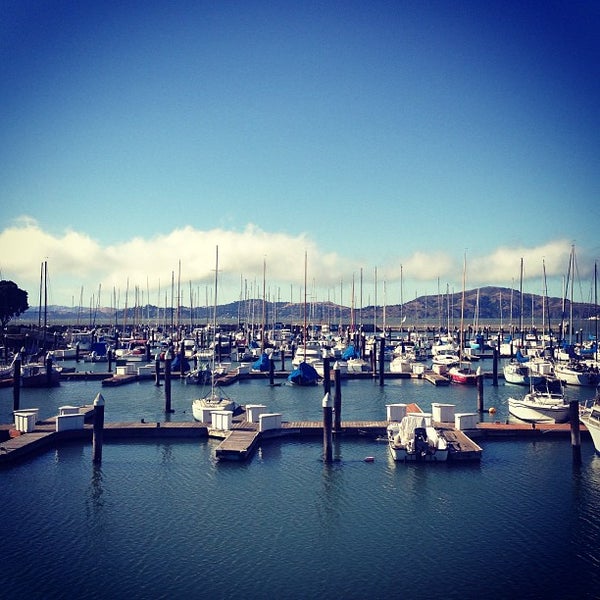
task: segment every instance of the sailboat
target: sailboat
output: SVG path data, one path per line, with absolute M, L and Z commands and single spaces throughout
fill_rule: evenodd
M 296 368 L 288 375 L 288 381 L 294 385 L 307 386 L 317 385 L 319 376 L 317 371 L 314 366 L 307 361 L 307 338 L 308 334 L 307 325 L 307 256 L 305 251 L 304 287 L 304 313 L 303 336 L 303 350 L 302 354 L 303 360 L 297 364 Z
M 213 348 L 213 352 L 211 360 L 210 389 L 207 394 L 192 401 L 192 413 L 195 420 L 202 422 L 207 422 L 207 418 L 210 414 L 210 411 L 222 410 L 226 410 L 234 412 L 239 409 L 238 404 L 233 400 L 224 394 L 216 384 L 215 377 L 215 364 L 216 348 Z M 218 276 L 218 245 L 216 251 L 215 285 L 213 319 L 213 333 L 216 340 L 217 326 L 217 298 Z
M 49 352 L 45 355 L 45 359 L 38 358 L 35 362 L 27 361 L 22 364 L 20 378 L 22 387 L 30 388 L 51 387 L 60 385 L 60 380 L 62 367 L 56 367 L 53 363 L 53 353 Z M 42 330 L 41 339 L 41 346 L 44 350 L 46 345 L 47 321 L 47 291 L 48 269 L 47 262 L 43 261 L 41 269 L 40 294 L 40 315 L 38 319 L 38 328 Z M 41 319 L 42 299 L 42 288 L 43 290 L 43 305 L 44 309 L 43 324 Z
M 465 297 L 466 275 L 466 254 L 464 258 L 463 277 L 462 302 L 461 305 L 461 322 L 459 346 L 459 364 L 451 367 L 448 371 L 448 374 L 452 382 L 462 384 L 475 385 L 477 381 L 477 372 L 472 369 L 469 365 L 463 367 L 464 342 L 463 338 L 464 334 L 464 313 Z

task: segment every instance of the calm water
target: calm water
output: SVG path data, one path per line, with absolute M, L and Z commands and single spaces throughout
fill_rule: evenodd
M 385 444 L 364 440 L 339 440 L 335 448 L 336 463 L 323 465 L 320 441 L 272 440 L 246 464 L 216 463 L 213 457 L 217 441 L 162 443 L 105 444 L 101 468 L 92 467 L 90 447 L 77 442 L 0 472 L 1 529 L 4 541 L 0 577 L 3 592 L 33 598 L 402 598 L 600 598 L 600 566 L 597 556 L 600 545 L 600 457 L 595 456 L 591 442 L 583 438 L 583 466 L 573 469 L 569 440 L 533 442 L 487 441 L 480 465 L 402 465 L 391 461 Z M 66 383 L 50 391 L 22 390 L 21 407 L 39 407 L 41 417 L 54 415 L 60 405 L 91 403 L 99 391 L 105 396 L 107 421 L 164 420 L 164 390 L 147 382 L 116 388 L 102 388 L 99 382 Z M 415 401 L 428 411 L 432 401 L 456 404 L 458 412 L 475 410 L 476 390 L 459 386 L 436 388 L 429 383 L 398 380 L 381 387 L 371 382 L 343 382 L 343 418 L 384 419 L 386 403 Z M 321 388 L 270 387 L 264 382 L 245 382 L 226 389 L 241 403 L 263 403 L 288 419 L 321 419 Z M 191 420 L 190 402 L 200 389 L 173 382 L 173 420 Z M 496 389 L 487 381 L 484 402 L 499 409 L 494 419 L 506 419 L 505 398 L 521 389 L 502 384 Z M 4 423 L 12 420 L 12 390 L 0 390 L 0 417 Z M 574 397 L 591 397 L 591 390 L 570 390 Z M 375 456 L 375 463 L 364 463 L 366 455 Z

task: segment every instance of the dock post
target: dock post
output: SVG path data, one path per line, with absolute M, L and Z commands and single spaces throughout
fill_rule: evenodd
M 113 352 L 110 346 L 107 350 L 107 370 L 109 373 L 112 372 L 112 364 Z
M 330 393 L 331 388 L 330 367 L 330 361 L 329 357 L 323 358 L 324 372 L 324 377 L 323 384 L 325 394 Z
M 341 406 L 342 402 L 341 383 L 341 371 L 339 366 L 334 366 L 334 381 L 335 385 L 334 398 L 334 430 L 337 432 L 341 431 Z
M 380 339 L 379 365 L 379 385 L 384 387 L 384 375 L 385 353 L 385 337 L 383 334 Z
M 185 378 L 185 346 L 183 338 L 181 341 L 180 348 L 180 358 L 179 362 L 180 368 L 180 377 L 181 379 Z
M 155 386 L 159 386 L 161 385 L 160 380 L 160 353 L 158 350 L 155 357 Z
M 92 447 L 93 463 L 96 464 L 101 463 L 102 455 L 103 436 L 104 418 L 104 398 L 99 392 L 93 402 L 94 410 L 93 437 L 93 449 Z
M 332 425 L 332 418 L 333 408 L 330 393 L 326 393 L 322 401 L 323 411 L 323 459 L 325 463 L 331 463 L 333 460 L 333 448 Z
M 281 359 L 281 371 L 285 371 L 285 351 L 282 347 L 280 355 Z
M 269 358 L 269 381 L 271 386 L 274 386 L 274 361 L 271 354 Z
M 172 413 L 173 411 L 171 407 L 171 370 L 172 354 L 170 346 L 165 353 L 165 413 Z
M 498 387 L 498 351 L 495 347 L 493 350 L 493 385 L 494 387 Z
M 483 386 L 484 379 L 481 367 L 477 367 L 477 378 L 476 376 L 477 383 L 477 394 L 478 412 L 482 413 L 484 410 L 484 384 Z
M 80 345 L 78 341 L 75 346 L 75 360 L 78 364 L 80 361 Z
M 581 452 L 580 432 L 579 409 L 579 403 L 576 399 L 569 402 L 569 415 L 570 421 L 571 439 L 573 463 L 575 465 L 580 465 L 582 461 Z
M 49 351 L 46 356 L 45 366 L 46 368 L 46 385 L 51 387 L 52 383 L 52 363 L 53 365 L 52 355 Z
M 16 354 L 13 363 L 13 410 L 16 411 L 20 410 L 20 400 L 21 378 L 21 359 L 20 354 Z

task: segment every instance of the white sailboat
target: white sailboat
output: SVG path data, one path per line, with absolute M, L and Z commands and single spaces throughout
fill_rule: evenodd
M 195 420 L 202 422 L 208 422 L 211 411 L 221 411 L 225 410 L 234 412 L 238 409 L 238 405 L 234 400 L 223 394 L 220 388 L 216 385 L 215 378 L 216 374 L 215 369 L 215 355 L 216 351 L 213 349 L 211 363 L 210 390 L 205 396 L 192 400 L 192 413 Z M 218 275 L 218 245 L 216 251 L 215 285 L 213 323 L 213 333 L 216 337 L 217 327 L 217 297 Z

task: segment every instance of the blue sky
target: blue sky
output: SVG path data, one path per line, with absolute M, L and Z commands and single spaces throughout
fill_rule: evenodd
M 214 279 L 215 247 L 219 246 L 219 299 L 227 302 L 247 293 L 262 295 L 263 264 L 270 298 L 300 301 L 307 252 L 310 297 L 351 303 L 351 281 L 364 281 L 363 303 L 393 304 L 423 294 L 462 288 L 463 257 L 467 257 L 467 288 L 489 285 L 518 286 L 520 257 L 525 258 L 525 291 L 541 293 L 544 264 L 551 294 L 560 296 L 571 247 L 575 243 L 582 299 L 589 300 L 594 263 L 599 258 L 600 194 L 600 4 L 596 2 L 480 2 L 476 1 L 354 2 L 66 2 L 14 0 L 0 5 L 0 91 L 3 117 L 0 121 L 0 275 L 30 292 L 30 304 L 37 304 L 41 261 L 48 260 L 51 303 L 87 305 L 102 292 L 104 306 L 134 287 L 156 304 L 175 276 L 203 304 Z

